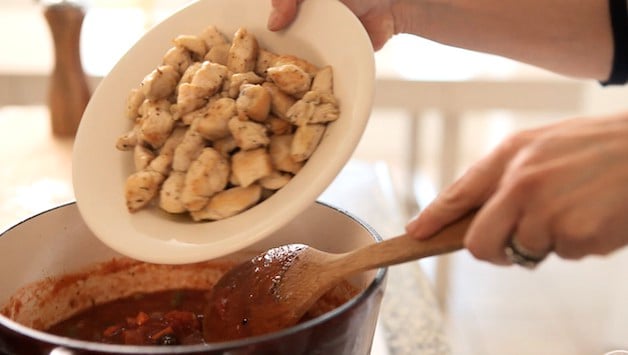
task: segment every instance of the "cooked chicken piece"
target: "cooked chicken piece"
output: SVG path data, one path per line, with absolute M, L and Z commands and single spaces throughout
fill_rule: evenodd
M 224 138 L 213 141 L 213 148 L 217 150 L 220 154 L 226 157 L 229 157 L 231 153 L 237 149 L 238 147 L 236 142 L 234 138 L 230 135 L 229 135 L 225 137 Z
M 224 34 L 218 30 L 215 26 L 211 25 L 203 30 L 199 36 L 199 37 L 203 39 L 207 48 L 210 49 L 217 45 L 228 44 L 228 41 Z
M 255 205 L 261 199 L 262 189 L 259 185 L 255 184 L 247 187 L 234 187 L 218 193 L 212 197 L 206 207 L 198 211 L 191 212 L 191 216 L 195 221 L 206 220 L 218 220 L 233 216 Z
M 180 78 L 179 72 L 173 67 L 169 65 L 161 65 L 144 78 L 141 83 L 141 88 L 146 98 L 153 101 L 167 98 L 173 94 Z
M 292 143 L 294 136 L 290 134 L 291 135 L 279 135 L 271 137 L 269 147 L 269 154 L 274 167 L 280 171 L 295 174 L 302 168 L 304 162 L 296 161 L 292 158 L 291 151 Z
M 291 147 L 291 155 L 294 160 L 300 162 L 307 160 L 317 147 L 322 137 L 326 127 L 324 124 L 309 124 L 311 125 L 299 126 L 295 132 Z
M 269 116 L 265 123 L 266 126 L 272 135 L 281 135 L 288 134 L 292 133 L 292 125 L 287 121 L 272 115 Z
M 265 82 L 261 85 L 270 92 L 271 96 L 271 112 L 280 118 L 288 121 L 288 117 L 287 113 L 289 109 L 296 101 L 294 98 L 280 90 L 274 83 L 269 82 Z
M 190 51 L 194 55 L 198 58 L 203 58 L 206 54 L 208 50 L 204 40 L 201 37 L 193 35 L 180 35 L 175 37 L 173 41 L 176 46 L 182 47 Z
M 332 93 L 328 92 L 309 91 L 287 111 L 290 122 L 298 126 L 315 123 L 324 123 L 336 120 L 339 116 L 339 111 L 337 102 Z
M 287 64 L 293 64 L 299 67 L 306 72 L 312 77 L 315 76 L 319 69 L 318 67 L 304 59 L 297 57 L 293 55 L 279 55 L 274 61 L 272 66 L 279 66 Z
M 140 136 L 141 141 L 148 143 L 152 148 L 159 149 L 170 135 L 174 127 L 174 120 L 170 112 L 170 102 L 165 99 L 156 101 L 150 101 L 148 105 L 145 106 L 146 111 L 142 118 L 139 138 Z
M 187 131 L 186 127 L 176 127 L 160 149 L 156 157 L 149 163 L 148 169 L 158 172 L 165 176 L 166 176 L 171 172 L 173 158 L 175 149 L 182 141 Z
M 225 43 L 223 44 L 219 44 L 214 46 L 210 48 L 208 52 L 205 56 L 204 59 L 211 62 L 227 66 L 228 65 L 229 51 L 231 47 L 231 43 Z
M 118 138 L 116 142 L 116 149 L 123 151 L 127 151 L 133 149 L 137 145 L 139 137 L 139 130 L 141 126 L 140 122 L 136 122 L 133 128 L 129 131 Z
M 159 155 L 173 155 L 176 148 L 183 140 L 188 130 L 186 126 L 176 126 L 164 144 L 159 151 Z
M 227 67 L 234 73 L 243 73 L 251 71 L 255 69 L 257 55 L 259 47 L 256 38 L 244 28 L 240 28 L 235 33 L 229 52 L 227 63 Z
M 139 116 L 140 117 L 136 118 L 136 122 L 140 122 L 140 124 L 143 117 L 147 115 L 150 107 L 154 105 L 154 102 L 158 101 L 162 101 L 160 100 L 153 100 L 145 99 L 141 104 L 138 109 Z
M 186 173 L 181 172 L 172 172 L 163 183 L 160 192 L 159 207 L 164 211 L 175 214 L 186 212 L 187 210 L 181 200 L 181 196 L 185 180 Z
M 204 61 L 196 72 L 192 78 L 191 84 L 197 86 L 205 88 L 207 90 L 205 96 L 209 98 L 221 89 L 224 81 L 228 74 L 228 70 L 226 66 L 208 61 Z
M 190 82 L 179 85 L 178 89 L 177 102 L 173 109 L 175 114 L 175 118 L 179 118 L 186 114 L 204 106 L 210 98 L 217 92 L 222 89 L 223 82 L 227 75 L 227 68 L 222 65 L 205 61 L 201 65 L 194 73 Z
M 314 112 L 310 120 L 310 123 L 325 123 L 329 122 L 334 121 L 339 118 L 339 110 L 337 105 L 332 103 L 321 103 L 316 106 Z
M 228 98 L 220 98 L 209 103 L 209 104 L 202 108 L 184 116 L 184 122 L 190 118 L 196 120 L 196 130 L 206 139 L 212 141 L 220 139 L 230 135 L 230 131 L 228 125 L 230 119 L 237 115 L 236 104 L 235 100 Z
M 243 121 L 236 117 L 235 117 L 230 119 L 228 123 L 229 129 L 237 144 L 242 150 L 249 150 L 268 145 L 269 141 L 269 138 L 266 132 L 266 128 L 264 125 L 250 121 Z
M 237 177 L 234 175 L 233 170 L 233 168 L 229 178 L 229 184 L 232 186 L 239 186 L 241 185 L 237 178 Z
M 201 154 L 191 164 L 185 177 L 185 181 L 181 196 L 182 201 L 188 211 L 196 211 L 202 208 L 207 204 L 209 197 L 224 189 L 227 185 L 230 173 L 230 167 L 228 161 L 216 150 L 208 147 L 203 149 Z
M 205 88 L 193 85 L 189 83 L 184 83 L 178 86 L 177 100 L 176 104 L 173 104 L 171 109 L 175 119 L 177 120 L 184 116 L 184 115 L 202 107 L 206 105 L 208 101 L 208 97 L 206 95 L 207 90 Z
M 279 56 L 279 55 L 261 48 L 258 50 L 258 54 L 255 68 L 255 72 L 259 75 L 264 76 L 266 75 L 266 71 L 269 67 L 273 66 Z
M 147 205 L 157 194 L 161 184 L 164 180 L 164 176 L 156 172 L 148 170 L 144 170 L 131 174 L 127 179 L 125 185 L 125 196 L 127 208 L 130 212 L 135 212 Z
M 295 125 L 299 126 L 303 126 L 309 123 L 314 113 L 316 106 L 319 102 L 319 98 L 318 95 L 309 95 L 314 92 L 309 92 L 288 109 L 287 114 L 290 122 Z
M 292 175 L 287 173 L 282 173 L 274 170 L 271 174 L 259 180 L 259 183 L 263 188 L 271 190 L 278 190 L 285 186 L 292 178 Z
M 179 82 L 179 86 L 185 83 L 191 83 L 192 79 L 196 73 L 201 67 L 202 63 L 200 62 L 193 62 L 190 66 L 189 65 L 183 73 Z
M 185 184 L 180 196 L 182 202 L 186 210 L 190 212 L 199 210 L 206 206 L 210 199 L 210 197 L 203 196 L 197 195 L 192 193 L 190 189 L 186 189 Z
M 333 92 L 333 70 L 331 66 L 325 66 L 318 71 L 312 80 L 311 89 L 313 91 L 332 94 Z
M 187 131 L 179 145 L 175 148 L 173 157 L 172 166 L 172 170 L 183 172 L 187 171 L 192 161 L 193 161 L 198 157 L 205 146 L 205 140 L 196 130 L 193 123 Z
M 196 119 L 205 115 L 207 111 L 209 105 L 218 99 L 220 97 L 214 96 L 208 99 L 204 105 L 198 108 L 193 111 L 186 113 L 180 117 L 180 122 L 184 125 L 188 126 L 192 124 Z
M 244 84 L 260 84 L 264 82 L 264 79 L 253 72 L 248 72 L 244 73 L 236 73 L 232 75 L 229 79 L 229 84 L 227 90 L 229 96 L 233 98 L 237 98 L 240 93 L 240 87 Z
M 181 46 L 174 46 L 168 50 L 164 56 L 162 61 L 164 65 L 169 65 L 177 70 L 178 73 L 182 74 L 186 71 L 188 67 L 194 63 L 190 51 L 185 48 Z
M 142 145 L 136 145 L 134 149 L 134 161 L 135 171 L 139 171 L 144 170 L 155 157 L 157 155 L 153 151 Z
M 239 114 L 242 114 L 255 121 L 262 122 L 266 120 L 270 111 L 271 101 L 271 96 L 269 92 L 260 85 L 252 84 L 245 84 L 240 87 L 240 93 L 236 101 L 236 107 Z
M 126 104 L 126 114 L 127 118 L 132 119 L 136 119 L 139 115 L 139 109 L 143 102 L 144 102 L 145 98 L 143 91 L 138 88 L 134 88 L 127 97 Z
M 258 180 L 269 175 L 273 172 L 273 168 L 270 156 L 263 147 L 255 150 L 239 151 L 232 156 L 232 172 L 237 182 L 239 182 L 240 186 L 246 187 Z
M 285 64 L 278 66 L 272 66 L 267 69 L 267 77 L 273 82 L 284 92 L 294 96 L 300 97 L 308 91 L 310 90 L 312 78 L 308 73 L 295 64 Z

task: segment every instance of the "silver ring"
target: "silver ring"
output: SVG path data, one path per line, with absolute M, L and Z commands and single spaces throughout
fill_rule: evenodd
M 510 240 L 509 244 L 506 246 L 505 251 L 507 258 L 513 263 L 529 269 L 533 269 L 541 262 L 545 259 L 546 255 L 540 256 L 536 255 L 520 245 L 513 236 Z

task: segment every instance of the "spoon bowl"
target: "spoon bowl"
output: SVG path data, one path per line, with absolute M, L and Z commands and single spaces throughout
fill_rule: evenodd
M 268 236 L 306 209 L 326 189 L 349 159 L 361 137 L 370 113 L 374 91 L 374 57 L 369 38 L 358 19 L 338 0 L 305 1 L 301 6 L 298 19 L 284 32 L 271 32 L 266 29 L 271 0 L 201 0 L 189 4 L 150 29 L 121 59 L 97 87 L 83 115 L 75 141 L 73 155 L 73 181 L 76 200 L 81 215 L 92 232 L 109 247 L 129 257 L 148 262 L 174 264 L 190 263 L 216 258 L 242 249 Z M 198 223 L 151 208 L 132 213 L 127 212 L 124 196 L 125 179 L 134 171 L 132 153 L 116 151 L 115 144 L 117 138 L 131 129 L 132 123 L 123 114 L 128 93 L 139 85 L 143 78 L 161 63 L 164 54 L 172 45 L 171 39 L 183 34 L 197 34 L 211 24 L 230 37 L 242 26 L 256 36 L 260 46 L 274 52 L 298 56 L 320 66 L 331 65 L 334 71 L 334 94 L 339 99 L 340 115 L 336 121 L 329 124 L 321 143 L 302 169 L 286 186 L 258 205 L 235 216 L 214 222 Z
M 455 251 L 463 248 L 463 239 L 474 214 L 470 214 L 445 228 L 428 240 L 417 240 L 405 235 L 399 236 L 345 253 L 327 253 L 303 244 L 289 244 L 270 249 L 247 262 L 240 264 L 224 274 L 212 289 L 204 317 L 204 336 L 207 341 L 214 339 L 238 339 L 273 332 L 296 324 L 313 304 L 327 291 L 344 279 L 358 272 L 401 263 L 421 258 Z M 220 327 L 211 326 L 219 323 Z

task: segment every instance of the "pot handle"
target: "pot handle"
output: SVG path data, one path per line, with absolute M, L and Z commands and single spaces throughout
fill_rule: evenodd
M 70 349 L 69 349 L 62 347 L 56 347 L 50 351 L 49 355 L 72 355 L 76 353 Z

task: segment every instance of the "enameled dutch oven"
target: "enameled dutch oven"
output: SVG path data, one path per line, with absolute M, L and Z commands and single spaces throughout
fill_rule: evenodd
M 229 354 L 291 354 L 343 354 L 369 355 L 385 284 L 386 269 L 379 269 L 359 275 L 350 281 L 363 290 L 357 296 L 334 310 L 319 317 L 275 333 L 236 341 L 206 345 L 154 346 L 119 346 L 74 340 L 45 333 L 42 329 L 90 305 L 125 296 L 138 291 L 150 292 L 161 289 L 197 286 L 216 278 L 216 270 L 202 263 L 190 265 L 155 265 L 127 259 L 103 245 L 85 226 L 74 203 L 70 203 L 27 219 L 0 235 L 0 269 L 2 284 L 0 291 L 0 353 L 32 355 L 41 354 Z M 293 242 L 305 243 L 320 249 L 335 252 L 343 252 L 381 240 L 376 232 L 356 218 L 345 212 L 321 203 L 316 203 L 275 234 L 245 251 L 208 264 L 241 260 L 273 246 Z

